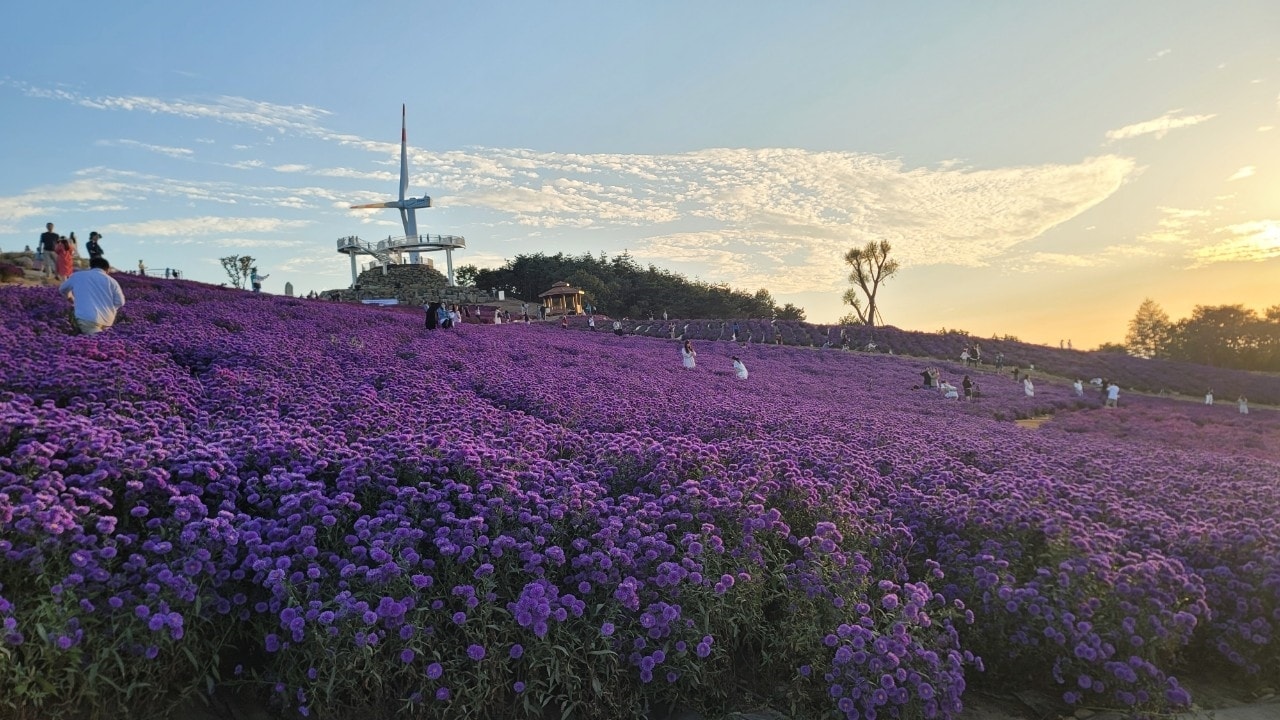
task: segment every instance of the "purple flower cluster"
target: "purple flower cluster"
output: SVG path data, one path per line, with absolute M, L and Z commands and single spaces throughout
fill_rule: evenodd
M 750 657 L 801 705 L 846 716 L 955 717 L 970 674 L 1032 673 L 1062 687 L 1063 699 L 1159 710 L 1186 702 L 1170 670 L 1188 653 L 1207 648 L 1250 673 L 1280 673 L 1280 514 L 1275 447 L 1240 423 L 1213 426 L 1214 444 L 1253 443 L 1246 457 L 1204 444 L 1169 445 L 1186 435 L 1161 426 L 1162 400 L 1150 397 L 1108 412 L 1081 404 L 1066 386 L 1038 382 L 1036 397 L 993 375 L 975 405 L 948 401 L 918 385 L 920 362 L 896 356 L 700 342 L 698 370 L 684 371 L 670 341 L 513 324 L 421 333 L 417 314 L 257 296 L 185 283 L 126 278 L 127 321 L 92 339 L 64 334 L 53 291 L 0 287 L 0 358 L 0 636 L 6 651 L 50 677 L 126 652 L 128 674 L 169 668 L 171 683 L 200 684 L 206 672 L 183 658 L 240 655 L 237 678 L 318 715 L 368 700 L 359 678 L 377 677 L 386 696 L 466 706 L 475 715 L 581 691 L 588 676 L 619 704 L 718 696 L 742 657 Z M 1060 412 L 1061 428 L 1033 434 L 998 419 Z M 750 383 L 733 377 L 732 354 L 751 367 Z M 1273 411 L 1247 417 L 1274 428 Z M 0 677 L 0 697 L 21 697 Z

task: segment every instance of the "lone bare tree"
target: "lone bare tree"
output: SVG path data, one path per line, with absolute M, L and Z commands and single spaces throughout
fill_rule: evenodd
M 233 255 L 220 258 L 221 263 L 228 275 L 234 287 L 238 289 L 244 289 L 256 259 L 248 255 L 240 256 Z
M 898 261 L 890 258 L 891 246 L 887 240 L 868 242 L 864 247 L 851 249 L 846 254 L 844 259 L 852 268 L 849 275 L 849 281 L 854 285 L 844 292 L 843 301 L 852 306 L 859 321 L 867 326 L 874 326 L 879 316 L 876 297 L 881 284 L 894 275 L 900 267 Z M 866 299 L 864 306 L 863 299 L 864 295 Z

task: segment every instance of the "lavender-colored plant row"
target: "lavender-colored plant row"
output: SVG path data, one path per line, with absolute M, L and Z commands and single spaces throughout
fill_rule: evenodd
M 1173 361 L 1138 358 L 1121 354 L 1061 349 L 1010 340 L 980 338 L 957 334 L 937 334 L 903 330 L 893 327 L 827 326 L 795 321 L 740 320 L 740 339 L 772 344 L 779 335 L 783 344 L 822 348 L 826 342 L 839 349 L 842 329 L 850 348 L 861 351 L 873 342 L 877 352 L 920 357 L 946 358 L 959 363 L 961 351 L 976 342 L 981 346 L 983 368 L 991 370 L 997 354 L 1003 354 L 1006 372 L 1013 367 L 1087 381 L 1095 377 L 1113 379 L 1125 389 L 1154 393 L 1164 391 L 1194 396 L 1202 395 L 1210 388 L 1215 389 L 1220 399 L 1233 401 L 1241 394 L 1256 402 L 1274 405 L 1280 404 L 1280 375 L 1259 373 Z M 676 334 L 704 340 L 729 340 L 732 336 L 733 320 L 628 321 L 627 331 L 652 337 L 669 337 L 674 326 Z M 586 318 L 573 318 L 573 327 L 586 327 Z
M 395 708 L 423 716 L 637 716 L 669 705 L 723 706 L 744 687 L 758 688 L 768 702 L 805 716 L 949 718 L 959 713 L 967 682 L 1054 686 L 1064 701 L 1155 712 L 1190 701 L 1171 673 L 1187 657 L 1212 657 L 1262 678 L 1280 673 L 1280 503 L 1274 410 L 1226 420 L 1200 445 L 1161 423 L 1164 399 L 1124 397 L 1115 411 L 1043 381 L 1032 398 L 1003 376 L 982 376 L 982 398 L 971 405 L 913 388 L 925 363 L 905 357 L 699 341 L 698 368 L 685 371 L 672 341 L 524 325 L 474 326 L 426 332 L 419 313 L 273 298 L 185 283 L 125 277 L 126 321 L 96 338 L 69 336 L 63 305 L 50 289 L 0 288 L 0 604 L 0 708 L 47 715 L 155 707 L 222 686 L 255 687 L 303 715 Z M 1037 433 L 999 419 L 1049 413 L 1060 417 Z M 734 353 L 751 369 L 744 383 L 729 368 Z M 966 370 L 943 364 L 953 382 Z

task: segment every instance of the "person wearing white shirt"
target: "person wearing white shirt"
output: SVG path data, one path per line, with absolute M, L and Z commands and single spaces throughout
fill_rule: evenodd
M 74 308 L 73 312 L 78 329 L 85 335 L 94 335 L 112 326 L 115 322 L 118 311 L 126 302 L 118 282 L 107 274 L 110 265 L 102 256 L 90 259 L 90 269 L 75 272 L 59 286 L 59 293 L 71 300 Z
M 732 359 L 734 372 L 738 379 L 743 380 L 747 380 L 749 375 L 748 371 L 743 362 L 736 355 Z
M 1116 383 L 1112 382 L 1107 388 L 1107 392 L 1106 407 L 1116 408 L 1118 404 L 1118 400 L 1120 389 Z
M 1028 397 L 1034 397 L 1034 386 L 1030 377 L 1025 377 L 1023 382 L 1025 395 Z
M 696 369 L 696 352 L 693 348 L 690 341 L 686 340 L 681 348 L 682 365 L 686 369 Z
M 1082 397 L 1084 394 L 1083 384 L 1080 379 L 1076 379 L 1073 386 L 1075 393 L 1078 397 Z

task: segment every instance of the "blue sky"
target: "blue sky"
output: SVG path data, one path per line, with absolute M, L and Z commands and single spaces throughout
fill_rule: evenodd
M 198 281 L 224 282 L 218 257 L 244 253 L 257 257 L 271 292 L 346 287 L 351 272 L 335 241 L 352 233 L 371 241 L 403 233 L 395 210 L 349 210 L 347 205 L 391 199 L 398 189 L 399 105 L 407 104 L 412 195 L 430 194 L 436 207 L 418 213 L 419 231 L 466 236 L 454 263 L 493 266 L 522 252 L 629 252 L 642 262 L 753 291 L 762 286 L 823 322 L 845 313 L 843 251 L 872 239 L 890 239 L 904 267 L 879 295 L 885 322 L 914 330 L 960 329 L 1084 347 L 1119 339 L 1144 296 L 1181 318 L 1196 304 L 1242 303 L 1259 310 L 1280 301 L 1280 2 L 777 3 L 745 2 L 362 3 L 253 3 L 24 3 L 7 10 L 0 55 L 0 249 L 33 243 L 47 221 L 82 238 L 100 230 L 108 257 L 119 266 L 177 267 Z

